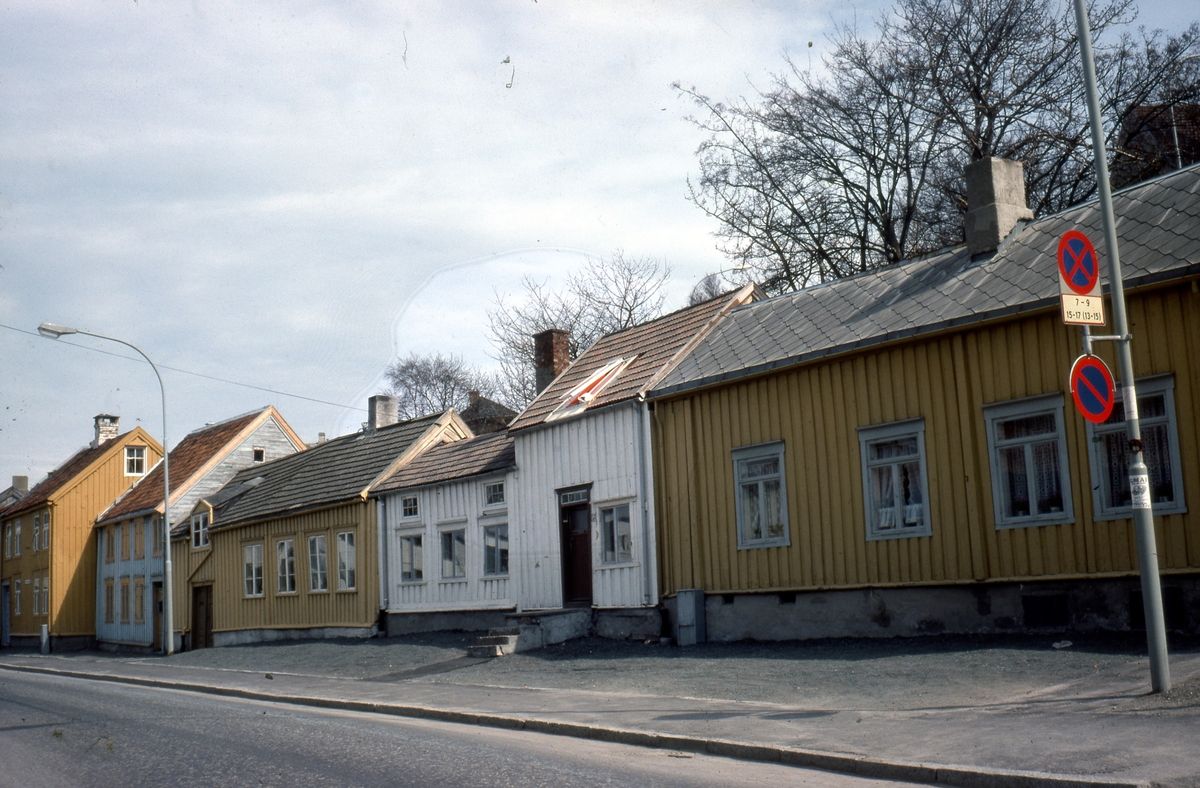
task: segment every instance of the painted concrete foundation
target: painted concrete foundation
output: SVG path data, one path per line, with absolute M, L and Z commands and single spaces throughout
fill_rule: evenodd
M 387 613 L 385 620 L 385 636 L 390 637 L 417 633 L 437 631 L 485 631 L 505 626 L 506 611 L 498 610 L 472 610 L 428 613 Z
M 708 641 L 765 640 L 795 640 L 832 637 L 881 637 L 925 635 L 943 633 L 1049 632 L 1075 630 L 1127 631 L 1145 629 L 1139 579 L 1125 579 L 845 590 L 831 591 L 706 595 L 704 602 L 705 626 Z M 1171 575 L 1162 579 L 1165 616 L 1168 630 L 1200 634 L 1200 575 Z M 674 596 L 663 600 L 671 635 L 679 641 L 678 600 Z
M 215 647 L 285 640 L 345 638 L 369 638 L 377 636 L 379 632 L 376 627 L 326 627 L 322 628 L 292 629 L 267 629 L 214 632 L 213 641 Z
M 596 609 L 593 614 L 592 634 L 598 637 L 620 640 L 643 640 L 660 638 L 663 631 L 663 619 L 661 610 L 657 608 L 633 608 L 629 609 Z
M 72 652 L 88 650 L 94 648 L 96 644 L 95 638 L 90 636 L 74 636 L 68 637 L 50 636 L 49 652 Z M 10 648 L 25 650 L 41 650 L 41 636 L 10 635 Z

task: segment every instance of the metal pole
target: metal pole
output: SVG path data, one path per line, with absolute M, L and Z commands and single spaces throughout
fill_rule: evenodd
M 1157 554 L 1149 491 L 1148 470 L 1143 459 L 1135 382 L 1132 362 L 1121 271 L 1100 111 L 1089 24 L 1084 0 L 1074 0 L 1095 161 L 1095 167 L 1109 268 L 1110 291 L 1116 335 L 1120 337 L 1117 346 L 1128 442 L 1129 464 L 1128 469 L 1148 643 L 1152 690 L 1165 693 L 1171 687 Z
M 169 496 L 169 445 L 167 437 L 167 426 L 165 388 L 159 371 L 151 359 L 139 348 L 133 344 L 117 338 L 77 329 L 76 333 L 116 342 L 131 348 L 141 355 L 151 366 L 158 380 L 160 387 L 163 426 L 162 435 L 164 478 L 164 511 L 162 525 L 164 540 L 164 628 L 163 653 L 168 656 L 173 653 L 173 635 L 172 566 L 170 551 Z

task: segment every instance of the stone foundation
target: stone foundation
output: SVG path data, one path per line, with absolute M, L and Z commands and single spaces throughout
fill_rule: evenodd
M 287 640 L 343 638 L 370 638 L 379 635 L 377 627 L 322 627 L 318 628 L 294 629 L 265 629 L 213 632 L 213 643 L 215 647 L 253 643 Z
M 434 631 L 485 631 L 505 626 L 506 610 L 469 610 L 461 611 L 419 613 L 385 613 L 384 618 L 384 630 L 387 637 Z

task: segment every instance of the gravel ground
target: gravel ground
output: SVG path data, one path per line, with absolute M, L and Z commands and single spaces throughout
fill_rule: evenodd
M 367 640 L 288 641 L 200 650 L 172 655 L 167 664 L 205 668 L 512 687 L 561 688 L 602 692 L 774 702 L 816 710 L 878 709 L 889 710 L 982 707 L 1029 701 L 1050 693 L 1084 697 L 1099 695 L 1114 681 L 1128 683 L 1146 675 L 1144 639 L 1138 635 L 1069 635 L 1071 647 L 1052 648 L 1065 637 L 964 636 L 776 642 L 713 643 L 684 648 L 589 638 L 482 662 L 462 658 L 476 634 L 453 632 Z M 1200 709 L 1200 677 L 1177 677 L 1177 687 L 1165 695 L 1135 698 L 1120 707 L 1128 710 Z M 1200 637 L 1171 642 L 1173 656 L 1200 655 Z M 162 657 L 137 657 L 150 663 Z

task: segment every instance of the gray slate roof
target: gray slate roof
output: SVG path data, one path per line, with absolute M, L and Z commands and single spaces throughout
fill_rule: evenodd
M 1069 229 L 1080 229 L 1091 239 L 1101 259 L 1103 291 L 1108 293 L 1107 260 L 1098 202 L 1094 201 L 1025 224 L 1009 236 L 995 254 L 973 261 L 963 245 L 899 264 L 738 307 L 659 383 L 649 396 L 657 397 L 791 366 L 828 356 L 942 330 L 1059 305 L 1056 253 L 1061 235 Z M 1200 168 L 1199 164 L 1113 194 L 1125 290 L 1166 280 L 1200 274 Z
M 303 451 L 265 464 L 250 467 L 237 473 L 221 491 L 207 499 L 214 507 L 214 530 L 352 500 L 359 497 L 363 490 L 443 415 L 435 414 L 382 428 L 371 434 L 361 432 L 336 438 Z
M 373 488 L 373 492 L 378 492 L 423 486 L 474 476 L 503 472 L 515 467 L 514 439 L 506 432 L 498 432 L 469 439 L 443 443 L 427 450 Z

